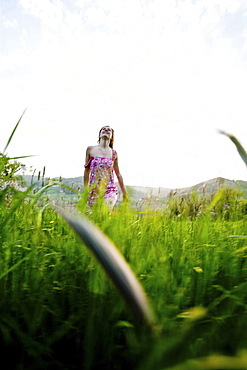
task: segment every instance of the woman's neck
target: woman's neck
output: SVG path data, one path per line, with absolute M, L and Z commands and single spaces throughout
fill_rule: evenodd
M 110 142 L 110 140 L 104 137 L 103 136 L 100 140 L 99 146 L 103 148 L 109 148 Z

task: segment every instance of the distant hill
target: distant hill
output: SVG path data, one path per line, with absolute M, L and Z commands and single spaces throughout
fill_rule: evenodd
M 63 184 L 74 189 L 81 191 L 83 190 L 83 176 L 71 178 L 53 178 L 49 179 L 45 178 L 45 179 L 40 178 L 39 180 L 38 176 L 24 175 L 23 177 L 26 182 L 28 185 L 35 184 L 35 188 L 38 190 L 39 189 L 44 185 L 47 184 L 48 180 L 53 180 L 59 182 L 61 179 L 62 184 Z
M 130 194 L 131 198 L 132 198 L 136 200 L 147 198 L 166 198 L 169 194 L 171 190 L 170 188 L 161 188 L 163 187 L 155 188 L 151 187 L 131 186 L 127 186 L 128 191 Z
M 247 181 L 237 180 L 231 180 L 219 177 L 209 180 L 205 181 L 190 187 L 183 188 L 177 189 L 173 189 L 172 191 L 176 196 L 180 196 L 191 193 L 196 192 L 198 192 L 198 194 L 213 194 L 217 192 L 221 187 L 228 188 L 232 188 L 244 192 L 245 197 L 247 197 Z
M 198 192 L 198 194 L 213 194 L 217 192 L 221 187 L 233 188 L 243 192 L 245 197 L 247 197 L 247 181 L 237 180 L 231 180 L 219 177 L 217 178 L 211 179 L 189 187 L 175 189 L 159 187 L 126 186 L 128 190 L 130 196 L 134 201 L 138 201 L 151 199 L 155 200 L 162 199 L 167 199 L 171 194 L 174 196 L 181 196 L 195 192 Z M 80 177 L 68 178 L 62 178 L 62 184 L 72 188 L 81 192 L 83 191 L 83 178 L 81 175 Z M 36 176 L 26 175 L 24 178 L 28 185 L 35 182 L 37 191 L 42 185 L 47 183 L 48 179 L 40 179 Z M 65 193 L 69 191 L 64 190 Z M 117 188 L 118 186 L 117 182 L 116 184 Z M 56 179 L 57 181 L 60 179 Z

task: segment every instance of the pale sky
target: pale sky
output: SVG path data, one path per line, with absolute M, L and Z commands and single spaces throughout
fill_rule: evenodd
M 97 144 L 98 132 L 103 125 L 109 125 L 115 129 L 115 148 L 118 152 L 120 169 L 126 185 L 148 186 L 174 188 L 189 186 L 217 177 L 239 180 L 247 180 L 246 168 L 230 139 L 217 133 L 218 129 L 234 134 L 247 150 L 247 0 L 41 0 L 0 0 L 0 79 L 1 124 L 0 151 L 2 151 L 17 121 L 26 107 L 26 112 L 8 149 L 8 156 L 36 155 L 21 162 L 41 172 L 46 165 L 46 176 L 74 177 L 83 175 L 86 146 Z

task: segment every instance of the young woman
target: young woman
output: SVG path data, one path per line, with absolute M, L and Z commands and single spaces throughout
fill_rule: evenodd
M 108 126 L 103 126 L 99 132 L 99 136 L 98 145 L 88 147 L 86 151 L 86 155 L 84 175 L 84 189 L 89 191 L 88 204 L 90 207 L 97 202 L 97 198 L 102 194 L 104 197 L 106 203 L 111 211 L 116 203 L 118 191 L 114 182 L 114 175 L 113 170 L 114 170 L 118 180 L 120 188 L 123 194 L 124 200 L 127 196 L 127 192 L 121 175 L 119 169 L 117 152 L 113 149 L 114 135 L 114 130 Z

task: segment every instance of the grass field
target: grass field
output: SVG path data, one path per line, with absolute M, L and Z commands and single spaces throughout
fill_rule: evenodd
M 0 271 L 0 293 L 1 297 L 0 336 L 2 364 L 8 364 L 6 369 L 218 369 L 247 369 L 247 231 L 246 200 L 237 192 L 232 189 L 222 189 L 210 199 L 193 195 L 187 199 L 171 198 L 165 210 L 137 212 L 126 205 L 119 206 L 112 215 L 95 211 L 89 216 L 90 220 L 104 232 L 122 254 L 144 289 L 156 318 L 155 324 L 151 326 L 134 313 L 87 247 L 59 215 L 41 191 L 34 194 L 31 187 L 25 192 L 15 190 L 11 185 L 3 186 L 4 180 L 2 175 L 0 219 L 1 240 Z M 84 213 L 85 205 L 82 199 L 78 206 L 78 212 Z
M 158 210 L 145 209 L 141 211 L 127 204 L 119 205 L 111 215 L 104 209 L 96 207 L 91 214 L 87 213 L 84 195 L 80 201 L 65 199 L 58 211 L 54 206 L 54 200 L 46 196 L 51 184 L 45 184 L 39 191 L 35 190 L 35 183 L 24 191 L 19 190 L 22 179 L 16 175 L 23 166 L 0 152 L 0 341 L 2 369 L 34 370 L 39 369 L 58 370 L 62 369 L 157 370 L 247 369 L 247 202 L 242 193 L 233 189 L 221 188 L 216 194 L 206 195 L 191 194 L 183 197 L 170 197 L 166 205 Z M 247 154 L 235 137 L 228 135 L 236 146 L 243 160 L 247 163 Z M 68 216 L 68 208 L 80 215 L 87 214 L 87 218 Z M 5 148 L 5 152 L 19 123 L 20 118 Z

